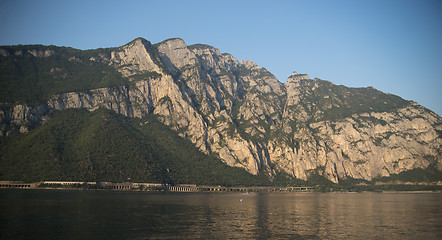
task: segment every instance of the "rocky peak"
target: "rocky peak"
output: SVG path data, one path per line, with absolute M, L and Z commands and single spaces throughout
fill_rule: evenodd
M 168 69 L 170 71 L 176 74 L 179 69 L 187 65 L 194 65 L 198 62 L 196 57 L 194 53 L 190 51 L 186 44 L 182 39 L 178 38 L 174 38 L 172 39 L 166 40 L 158 44 L 157 45 L 158 52 L 160 57 L 162 61 Z
M 295 82 L 303 80 L 308 80 L 310 79 L 308 75 L 306 74 L 298 74 L 295 70 L 287 80 L 287 83 L 291 82 Z
M 300 82 L 302 80 L 308 80 L 309 76 L 306 74 L 298 74 L 295 70 L 287 80 L 285 86 L 287 94 L 287 106 L 294 106 L 300 103 L 301 99 Z M 299 115 L 296 117 L 304 122 L 307 118 L 307 113 L 303 110 L 299 110 L 299 112 L 303 113 Z
M 245 63 L 242 59 L 241 64 L 246 68 L 252 70 L 258 70 L 260 69 L 258 65 L 252 61 L 251 60 L 247 60 Z
M 209 72 L 213 69 L 216 74 L 221 74 L 222 69 L 229 71 L 236 71 L 238 64 L 238 60 L 233 56 L 231 54 L 223 53 L 222 54 L 220 50 L 209 45 L 201 44 L 190 45 L 188 49 L 192 50 L 199 60 L 201 67 L 205 70 Z
M 215 52 L 217 55 L 221 55 L 221 54 L 220 50 L 210 45 L 204 44 L 194 44 L 187 47 L 194 52 L 199 52 L 201 56 L 201 52 L 207 53 L 211 52 Z
M 184 40 L 180 38 L 169 38 L 171 39 L 167 39 L 161 42 L 156 44 L 157 45 L 161 48 L 165 46 L 167 46 L 169 48 L 173 47 L 174 48 L 187 48 L 187 46 Z
M 142 46 L 150 47 L 152 45 L 151 42 L 141 37 L 139 37 L 135 39 L 123 46 L 123 47 L 127 47 Z
M 118 71 L 122 73 L 125 77 L 144 72 L 148 71 L 162 73 L 161 69 L 155 64 L 152 58 L 150 53 L 152 46 L 150 42 L 143 38 L 138 38 L 125 45 L 119 48 L 115 51 L 112 51 L 110 55 L 110 63 L 113 65 L 119 66 Z

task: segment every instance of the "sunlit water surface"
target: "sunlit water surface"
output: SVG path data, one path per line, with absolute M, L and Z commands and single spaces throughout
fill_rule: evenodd
M 0 239 L 390 239 L 442 239 L 442 194 L 432 193 L 409 194 L 389 193 L 257 193 L 252 194 L 230 193 L 165 193 L 86 191 L 22 190 L 0 190 Z

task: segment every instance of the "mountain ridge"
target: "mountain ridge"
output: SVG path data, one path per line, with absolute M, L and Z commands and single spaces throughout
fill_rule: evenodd
M 162 122 L 178 132 L 181 136 L 190 140 L 205 154 L 217 154 L 227 165 L 241 167 L 253 174 L 264 171 L 270 178 L 278 172 L 284 172 L 295 178 L 306 179 L 315 172 L 334 182 L 349 178 L 369 180 L 435 164 L 441 169 L 441 142 L 442 122 L 440 116 L 415 103 L 390 94 L 385 94 L 373 88 L 349 88 L 318 79 L 309 79 L 308 75 L 294 72 L 285 83 L 280 82 L 272 73 L 250 61 L 240 62 L 231 54 L 223 54 L 216 48 L 206 45 L 187 46 L 182 39 L 176 38 L 153 44 L 142 38 L 138 38 L 121 47 L 91 51 L 92 55 L 81 58 L 72 56 L 82 64 L 97 64 L 116 69 L 123 84 L 91 88 L 84 92 L 78 91 L 58 92 L 37 107 L 30 107 L 25 104 L 3 103 L 1 128 L 3 136 L 19 130 L 26 133 L 28 126 L 42 123 L 50 112 L 73 108 L 83 108 L 94 110 L 103 107 L 129 117 L 141 118 L 150 114 L 156 114 Z M 39 55 L 28 54 L 33 61 L 39 62 Z M 0 54 L 2 58 L 20 58 L 20 56 Z

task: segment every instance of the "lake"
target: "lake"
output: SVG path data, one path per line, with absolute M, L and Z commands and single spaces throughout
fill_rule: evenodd
M 257 193 L 248 194 L 236 193 L 178 193 L 144 192 L 83 191 L 55 190 L 21 190 L 1 189 L 0 194 L 0 239 L 390 239 L 442 239 L 442 193 Z

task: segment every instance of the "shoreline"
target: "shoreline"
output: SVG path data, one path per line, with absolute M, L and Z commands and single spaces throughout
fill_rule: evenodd
M 371 190 L 357 191 L 321 191 L 317 190 L 303 191 L 200 191 L 180 191 L 158 190 L 149 190 L 131 189 L 127 190 L 103 188 L 86 188 L 64 187 L 47 187 L 25 188 L 15 188 L 13 187 L 9 188 L 1 187 L 0 191 L 5 190 L 34 190 L 38 191 L 42 190 L 47 191 L 86 191 L 109 192 L 128 192 L 151 193 L 212 193 L 229 194 L 235 193 L 245 195 L 251 195 L 257 193 L 301 193 L 305 194 L 312 193 L 322 193 L 345 194 L 359 194 L 368 193 L 391 194 L 442 194 L 442 190 L 408 190 L 410 191 L 402 190 L 388 190 L 384 191 L 380 190 L 376 190 L 370 191 Z
M 442 194 L 442 190 L 428 191 L 430 190 L 414 191 L 360 191 L 356 192 L 344 191 L 331 191 L 327 192 L 319 191 L 294 191 L 290 192 L 284 191 L 268 191 L 246 192 L 222 191 L 215 191 L 217 192 L 209 191 L 196 191 L 190 192 L 168 191 L 153 191 L 131 190 L 123 190 L 101 189 L 92 189 L 70 188 L 30 188 L 26 189 L 20 188 L 0 188 L 0 192 L 3 191 L 60 191 L 64 191 L 75 192 L 73 191 L 82 192 L 107 192 L 124 193 L 122 192 L 131 193 L 153 193 L 176 194 L 194 194 L 198 193 L 219 194 L 231 194 L 248 195 L 252 195 L 259 193 L 285 194 L 312 194 L 316 193 L 325 194 L 362 194 L 367 193 L 390 194 Z
M 144 192 L 213 192 L 233 192 L 244 193 L 267 192 L 323 192 L 346 193 L 376 192 L 389 194 L 390 193 L 442 193 L 442 186 L 429 183 L 425 185 L 421 183 L 413 185 L 409 184 L 369 185 L 331 186 L 302 186 L 294 187 L 272 186 L 233 186 L 229 187 L 217 185 L 219 186 L 187 184 L 179 184 L 175 185 L 152 183 L 139 183 L 127 182 L 123 183 L 101 182 L 80 182 L 58 181 L 45 181 L 29 183 L 25 183 L 20 181 L 0 181 L 0 189 L 21 189 L 62 190 L 78 190 L 82 191 L 86 190 L 105 191 L 121 191 Z

